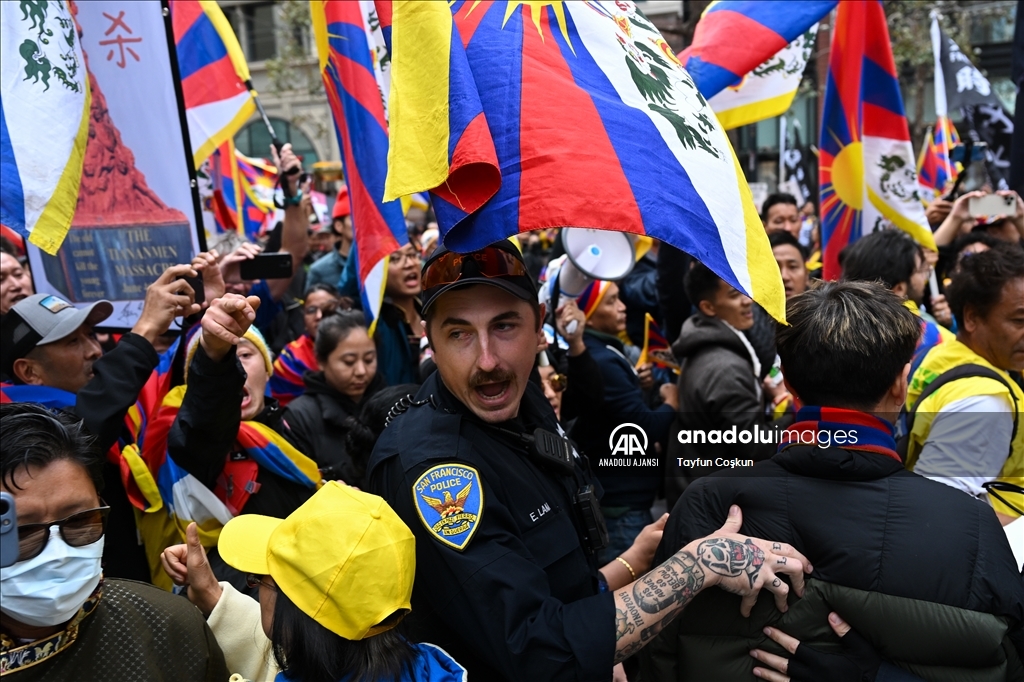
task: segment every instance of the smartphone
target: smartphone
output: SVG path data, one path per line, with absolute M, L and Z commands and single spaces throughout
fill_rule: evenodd
M 182 276 L 175 279 L 180 280 L 185 280 L 191 287 L 194 293 L 194 302 L 200 304 L 204 302 L 205 298 L 205 293 L 203 281 L 201 274 L 194 277 L 186 277 Z
M 16 563 L 19 557 L 19 543 L 15 502 L 13 496 L 5 492 L 0 492 L 0 568 L 8 567 Z
M 261 253 L 251 259 L 240 262 L 240 276 L 242 280 L 284 279 L 292 277 L 292 256 L 288 253 Z
M 988 194 L 981 197 L 973 197 L 969 199 L 969 213 L 972 217 L 993 216 L 1002 215 L 1011 216 L 1016 215 L 1015 197 L 995 194 Z

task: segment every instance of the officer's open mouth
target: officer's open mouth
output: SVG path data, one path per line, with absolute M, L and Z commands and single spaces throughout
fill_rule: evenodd
M 489 402 L 499 400 L 504 397 L 509 386 L 509 381 L 502 382 L 483 384 L 475 387 L 475 391 L 484 401 Z

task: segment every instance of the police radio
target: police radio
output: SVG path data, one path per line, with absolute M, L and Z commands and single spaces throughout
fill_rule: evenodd
M 609 545 L 609 535 L 604 517 L 600 507 L 599 500 L 592 485 L 588 484 L 578 490 L 574 498 L 574 507 L 585 532 L 587 544 L 592 553 L 596 553 Z
M 576 471 L 573 460 L 572 448 L 567 438 L 538 427 L 530 437 L 524 434 L 520 436 L 526 443 L 528 451 L 532 458 L 540 464 L 548 466 L 564 476 L 575 476 Z M 592 553 L 596 553 L 609 545 L 609 535 L 599 500 L 592 484 L 586 484 L 578 488 L 572 499 L 575 511 L 584 531 L 586 543 Z

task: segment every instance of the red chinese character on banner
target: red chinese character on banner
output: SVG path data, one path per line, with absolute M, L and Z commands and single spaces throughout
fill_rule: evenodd
M 130 47 L 126 47 L 126 43 L 138 43 L 142 42 L 142 37 L 127 38 L 119 34 L 112 39 L 99 41 L 99 45 L 103 46 L 112 45 L 117 45 L 120 55 L 116 65 L 120 68 L 125 68 L 126 64 L 125 52 L 129 53 L 137 62 L 141 61 L 139 55 Z M 103 35 L 109 36 L 120 28 L 129 34 L 133 34 L 132 30 L 124 21 L 125 11 L 121 10 L 116 18 L 103 11 L 103 16 L 111 21 L 111 26 Z M 111 61 L 114 56 L 115 50 L 111 48 L 107 56 L 107 61 Z

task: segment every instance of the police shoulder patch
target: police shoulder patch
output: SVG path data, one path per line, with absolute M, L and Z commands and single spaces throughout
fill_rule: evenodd
M 483 490 L 479 474 L 475 468 L 462 464 L 451 463 L 434 466 L 423 472 L 413 485 L 412 494 L 419 517 L 429 533 L 442 543 L 459 551 L 464 550 L 474 535 L 481 519 L 483 507 Z

